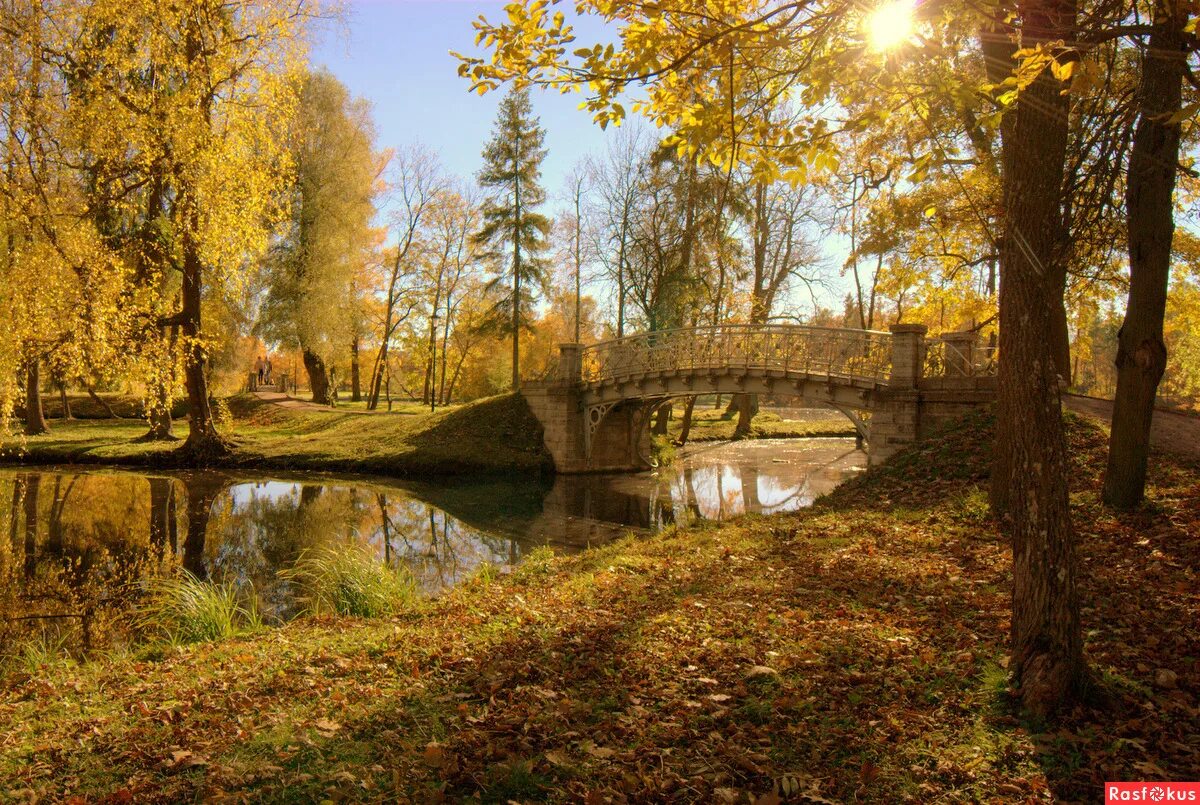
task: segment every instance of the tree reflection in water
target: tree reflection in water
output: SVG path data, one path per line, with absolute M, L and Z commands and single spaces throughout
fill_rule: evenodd
M 308 550 L 355 542 L 371 546 L 383 563 L 409 569 L 421 591 L 431 595 L 470 576 L 484 563 L 502 566 L 517 563 L 532 546 L 549 542 L 565 550 L 578 549 L 632 531 L 651 531 L 679 522 L 792 509 L 807 505 L 863 463 L 851 440 L 813 440 L 808 445 L 754 443 L 689 449 L 676 465 L 653 474 L 595 477 L 559 477 L 550 490 L 537 481 L 492 481 L 403 486 L 382 479 L 324 476 L 265 478 L 220 472 L 142 474 L 75 470 L 0 470 L 0 652 L 32 634 L 69 645 L 76 653 L 128 639 L 128 610 L 146 579 L 186 570 L 198 578 L 231 585 L 256 597 L 259 611 L 269 620 L 285 620 L 295 612 L 295 592 L 279 574 Z

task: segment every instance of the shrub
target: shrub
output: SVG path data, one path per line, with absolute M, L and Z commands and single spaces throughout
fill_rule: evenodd
M 415 581 L 407 568 L 391 568 L 384 564 L 366 545 L 338 545 L 304 552 L 292 568 L 278 574 L 297 588 L 296 598 L 305 613 L 317 615 L 331 613 L 367 618 L 389 616 L 408 606 L 415 600 L 417 593 Z
M 183 644 L 221 640 L 258 627 L 260 623 L 256 606 L 242 607 L 237 590 L 231 585 L 204 581 L 185 571 L 180 576 L 153 580 L 148 583 L 148 597 L 141 607 L 139 621 L 141 626 L 149 631 L 158 631 L 171 642 Z
M 653 465 L 657 467 L 666 467 L 671 465 L 675 461 L 676 455 L 676 447 L 669 436 L 661 435 L 654 435 L 652 438 L 651 451 L 651 457 Z

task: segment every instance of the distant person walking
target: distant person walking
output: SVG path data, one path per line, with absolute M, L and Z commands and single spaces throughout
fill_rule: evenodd
M 268 385 L 272 384 L 272 364 L 268 355 L 265 361 L 265 383 Z
M 264 373 L 265 365 L 263 356 L 259 356 L 256 361 L 254 367 L 257 375 L 257 379 L 260 384 L 264 382 Z

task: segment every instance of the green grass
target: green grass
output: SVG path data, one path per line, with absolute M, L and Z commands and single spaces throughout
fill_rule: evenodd
M 430 413 L 408 407 L 397 413 L 365 413 L 342 409 L 318 410 L 284 408 L 248 395 L 238 395 L 227 402 L 233 423 L 226 430 L 236 449 L 220 462 L 223 467 L 368 472 L 400 476 L 519 473 L 533 475 L 547 474 L 552 465 L 542 443 L 541 427 L 519 395 L 502 395 Z M 146 423 L 136 420 L 52 421 L 50 433 L 34 437 L 12 436 L 0 446 L 0 460 L 45 464 L 66 463 L 169 467 L 178 465 L 173 453 L 178 443 L 146 443 L 137 441 L 146 431 Z M 174 432 L 183 439 L 187 435 L 187 421 L 177 421 Z
M 141 626 L 146 632 L 157 635 L 170 644 L 179 645 L 225 640 L 261 627 L 261 621 L 253 604 L 242 605 L 242 597 L 233 586 L 202 580 L 184 570 L 178 577 L 157 578 L 149 581 L 146 599 L 141 606 L 138 619 Z
M 1072 710 L 1050 731 L 1015 712 L 1005 663 L 1010 625 L 1011 552 L 982 506 L 992 419 L 981 414 L 869 471 L 804 512 L 668 530 L 652 538 L 626 539 L 568 557 L 537 550 L 512 574 L 487 571 L 432 601 L 383 619 L 301 618 L 275 629 L 163 653 L 158 661 L 118 656 L 14 671 L 0 681 L 0 801 L 198 801 L 222 794 L 245 801 L 595 801 L 754 801 L 780 789 L 797 795 L 787 801 L 922 802 L 1093 801 L 1104 779 L 1191 778 L 1196 768 L 1200 642 L 1194 580 L 1200 511 L 1200 468 L 1157 455 L 1150 469 L 1150 508 L 1097 517 L 1106 444 L 1101 431 L 1073 419 L 1069 423 L 1088 659 L 1113 701 Z M 1160 667 L 1178 673 L 1178 684 L 1165 689 L 1154 681 Z M 174 759 L 179 750 L 195 753 L 204 765 L 183 766 Z M 1128 580 L 1149 574 L 1154 594 Z M 754 665 L 767 665 L 777 673 L 752 678 Z
M 335 614 L 366 618 L 386 617 L 409 607 L 417 600 L 417 589 L 411 573 L 404 567 L 392 568 L 381 563 L 367 545 L 332 546 L 302 554 L 293 567 L 280 572 L 278 576 L 296 586 L 296 597 L 305 613 L 315 615 Z

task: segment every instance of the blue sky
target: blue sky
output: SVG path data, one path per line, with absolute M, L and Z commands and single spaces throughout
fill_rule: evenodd
M 380 147 L 400 147 L 421 142 L 437 151 L 446 169 L 470 180 L 481 165 L 481 151 L 490 135 L 495 112 L 504 90 L 481 96 L 469 92 L 469 82 L 457 76 L 457 61 L 449 51 L 475 53 L 472 21 L 482 14 L 496 22 L 503 17 L 503 0 L 346 0 L 346 20 L 325 30 L 312 55 L 313 65 L 324 66 L 345 83 L 353 94 L 372 102 Z M 533 91 L 532 101 L 545 130 L 548 155 L 543 166 L 543 184 L 549 196 L 551 210 L 565 206 L 565 176 L 583 157 L 603 150 L 607 135 L 578 106 L 581 96 Z M 602 24 L 590 18 L 576 22 L 581 44 L 605 40 Z M 838 304 L 843 289 L 839 287 L 831 294 L 820 293 L 823 304 Z M 836 237 L 825 243 L 839 253 L 837 264 L 844 258 L 845 248 Z M 798 292 L 794 301 L 801 307 L 807 307 L 807 294 Z M 627 125 L 646 125 L 643 121 L 632 120 Z
M 473 52 L 474 31 L 470 23 L 482 13 L 493 19 L 501 19 L 503 3 L 466 0 L 349 0 L 346 24 L 336 24 L 323 34 L 313 53 L 313 64 L 326 67 L 347 85 L 351 92 L 372 102 L 381 147 L 401 147 L 418 141 L 438 151 L 447 169 L 468 179 L 480 168 L 480 154 L 489 134 L 502 90 L 482 96 L 468 92 L 469 82 L 456 75 L 457 62 L 448 51 Z M 533 103 L 547 134 L 548 155 L 543 167 L 544 185 L 553 200 L 564 187 L 564 176 L 584 155 L 604 148 L 605 135 L 578 106 L 580 97 L 534 91 Z

